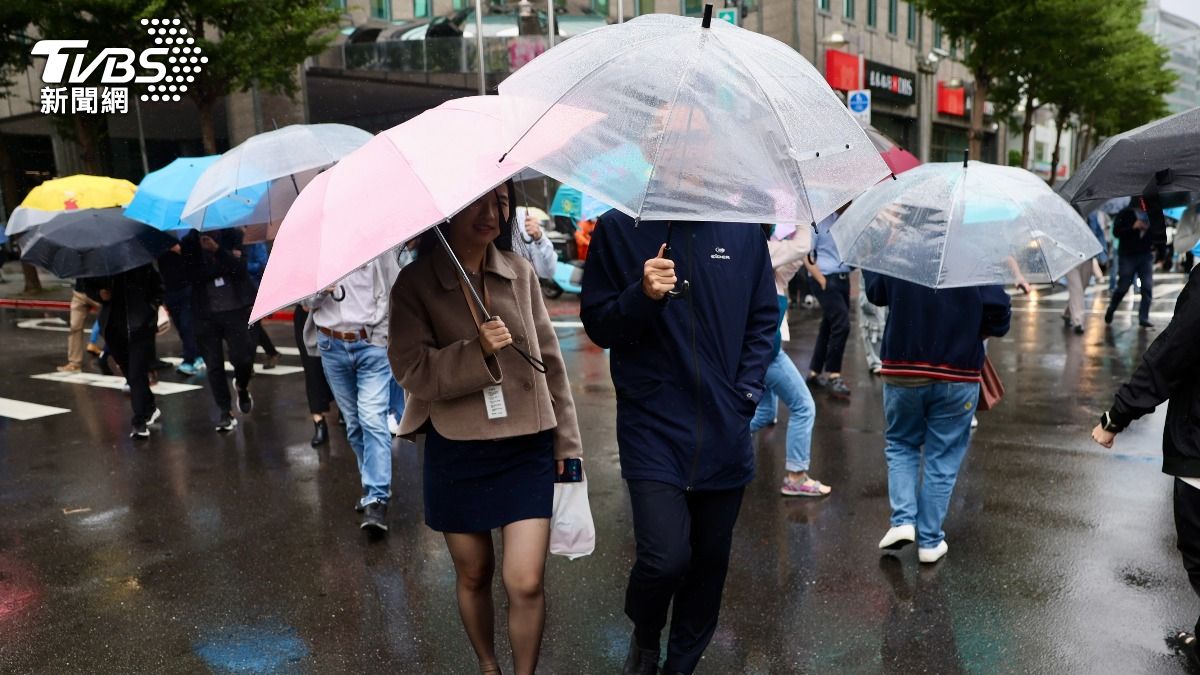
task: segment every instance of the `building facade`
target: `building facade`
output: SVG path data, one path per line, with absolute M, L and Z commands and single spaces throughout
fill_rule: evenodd
M 1185 18 L 1162 10 L 1158 0 L 1148 0 L 1140 28 L 1168 51 L 1169 59 L 1166 65 L 1177 77 L 1174 91 L 1166 95 L 1165 99 L 1172 114 L 1200 106 L 1200 25 Z

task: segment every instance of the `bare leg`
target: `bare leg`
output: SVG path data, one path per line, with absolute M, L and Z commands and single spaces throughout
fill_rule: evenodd
M 502 575 L 509 602 L 509 634 L 514 660 L 514 668 L 517 675 L 533 675 L 537 666 L 545 621 L 544 575 L 550 535 L 550 521 L 546 519 L 530 519 L 509 524 L 502 529 L 504 548 Z
M 465 534 L 444 534 L 455 567 L 457 599 L 460 615 L 469 639 L 480 663 L 481 671 L 488 672 L 487 666 L 496 665 L 494 625 L 494 608 L 492 598 L 492 582 L 495 568 L 494 551 L 490 532 Z

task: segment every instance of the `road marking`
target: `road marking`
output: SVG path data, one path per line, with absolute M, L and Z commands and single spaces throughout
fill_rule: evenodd
M 4 398 L 0 398 L 0 416 L 21 421 L 25 421 L 59 414 L 72 412 L 68 409 L 48 406 L 22 401 Z
M 1011 311 L 1022 313 L 1049 313 L 1063 315 L 1063 310 L 1061 307 L 1055 308 L 1028 306 L 1018 306 L 1014 305 Z M 1173 316 L 1173 312 L 1152 312 L 1148 315 L 1153 318 L 1170 320 Z M 1138 312 L 1135 310 L 1119 310 L 1113 314 L 1116 316 L 1137 316 Z
M 263 365 L 257 363 L 253 366 L 255 374 L 260 375 L 278 376 L 294 374 L 303 372 L 303 367 L 278 365 L 275 368 L 264 370 Z M 163 357 L 162 360 L 173 365 L 177 366 L 183 361 L 178 357 Z M 226 362 L 225 367 L 227 372 L 233 372 L 234 369 L 232 363 Z
M 17 323 L 17 328 L 40 330 L 64 332 L 71 333 L 70 328 L 68 323 L 62 319 L 54 318 L 43 318 L 39 319 L 29 319 L 21 321 Z
M 583 328 L 584 324 L 580 321 L 567 321 L 560 320 L 556 321 L 551 321 L 552 325 L 556 328 Z
M 122 390 L 125 384 L 124 377 L 110 376 L 88 373 L 70 373 L 54 372 L 30 376 L 35 379 L 75 384 L 81 384 L 110 389 Z M 157 395 L 170 395 L 200 389 L 199 385 L 160 381 L 151 387 L 152 392 Z
M 294 347 L 281 347 L 277 346 L 276 349 L 281 355 L 295 356 L 299 356 L 300 352 L 298 348 Z M 257 351 L 265 354 L 265 350 L 260 346 Z

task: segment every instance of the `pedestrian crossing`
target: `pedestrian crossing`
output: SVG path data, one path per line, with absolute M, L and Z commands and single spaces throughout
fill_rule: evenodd
M 64 320 L 57 318 L 37 318 L 24 320 L 17 322 L 17 327 L 24 329 L 41 330 L 63 332 L 70 332 L 69 324 Z
M 78 372 L 77 373 L 54 372 L 31 375 L 32 379 L 50 381 L 71 384 L 79 384 L 109 389 L 123 390 L 126 380 L 120 376 Z M 155 395 L 171 395 L 201 389 L 201 385 L 163 381 L 159 381 L 150 388 Z
M 3 417 L 20 421 L 26 421 L 71 412 L 69 409 L 43 405 L 29 402 L 5 398 L 0 398 L 0 417 Z
M 264 369 L 263 364 L 256 363 L 254 366 L 255 375 L 278 376 L 289 375 L 303 372 L 303 368 L 296 366 L 278 365 L 270 369 Z M 182 359 L 178 357 L 165 357 L 160 360 L 176 366 L 182 363 Z M 226 362 L 225 367 L 227 372 L 233 373 L 233 366 L 230 362 Z M 278 350 L 283 353 L 282 349 Z

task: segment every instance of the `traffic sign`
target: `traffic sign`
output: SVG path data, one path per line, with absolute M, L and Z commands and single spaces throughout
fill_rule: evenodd
M 738 11 L 737 7 L 729 7 L 717 10 L 717 18 L 727 22 L 734 26 L 738 26 Z
M 871 120 L 871 90 L 852 90 L 847 93 L 847 105 L 852 115 L 862 124 L 870 124 Z

